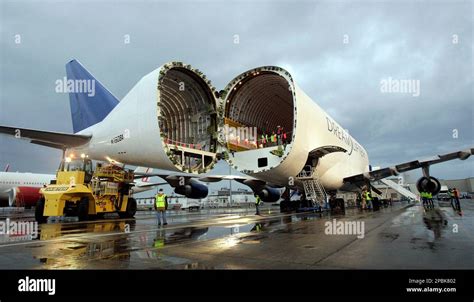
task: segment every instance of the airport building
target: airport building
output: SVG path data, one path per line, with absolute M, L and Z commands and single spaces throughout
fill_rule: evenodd
M 444 180 L 440 179 L 440 184 L 445 185 L 449 188 L 456 188 L 461 192 L 472 194 L 474 193 L 474 177 L 469 177 L 471 178 L 460 179 L 448 180 Z
M 254 207 L 255 199 L 253 192 L 250 190 L 240 188 L 236 190 L 232 190 L 231 195 L 229 188 L 220 188 L 220 189 L 209 194 L 206 198 L 200 199 L 193 199 L 180 195 L 172 194 L 168 196 L 169 209 L 174 210 L 200 208 L 215 208 L 238 207 Z M 154 197 L 148 197 L 144 198 L 137 198 L 137 204 L 139 209 L 153 209 Z
M 232 191 L 232 194 L 229 194 L 229 188 L 222 188 L 212 193 L 207 197 L 203 199 L 193 199 L 173 194 L 169 196 L 169 208 L 177 210 L 180 209 L 187 209 L 198 206 L 202 208 L 217 208 L 254 206 L 255 199 L 251 190 L 248 190 L 240 188 Z M 380 194 L 373 192 L 372 195 L 381 199 L 385 199 L 395 201 L 400 201 L 413 198 L 413 195 L 406 196 L 395 186 L 392 187 L 381 181 L 376 181 L 372 185 L 382 193 Z M 474 177 L 462 179 L 444 180 L 440 179 L 441 185 L 445 185 L 449 188 L 456 188 L 461 192 L 472 196 L 474 193 Z M 405 183 L 404 176 L 396 176 L 387 178 L 388 180 L 418 196 L 418 192 L 416 188 L 416 183 Z M 336 198 L 343 198 L 346 202 L 346 206 L 350 207 L 356 205 L 357 193 L 351 192 L 339 192 Z M 137 198 L 139 208 L 153 208 L 153 197 Z M 299 198 L 296 196 L 291 199 Z

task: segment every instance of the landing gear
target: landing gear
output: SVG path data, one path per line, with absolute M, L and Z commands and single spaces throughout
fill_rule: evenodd
M 329 204 L 330 210 L 332 214 L 345 214 L 345 203 L 344 199 L 340 198 L 331 197 L 329 200 Z
M 280 203 L 280 212 L 283 213 L 288 213 L 293 211 L 297 209 L 299 204 L 299 201 L 283 200 Z
M 79 219 L 79 221 L 85 221 L 89 219 L 89 214 L 88 216 L 89 210 L 89 198 L 85 197 L 82 197 L 80 201 L 78 206 L 77 215 Z
M 133 218 L 136 212 L 137 208 L 137 204 L 135 199 L 133 198 L 129 198 L 127 203 L 127 207 L 125 212 L 119 212 L 120 219 L 121 218 Z
M 312 201 L 305 198 L 302 198 L 302 200 L 300 200 L 300 208 L 310 208 L 314 207 Z
M 38 223 L 44 223 L 46 222 L 48 217 L 46 216 L 44 216 L 44 212 L 45 202 L 44 198 L 40 198 L 37 203 L 35 209 L 35 218 Z
M 283 193 L 282 196 L 283 200 L 280 203 L 280 212 L 282 213 L 286 213 L 291 212 L 291 205 L 292 201 L 291 200 L 290 189 L 287 187 Z
M 345 202 L 343 198 L 336 198 L 336 196 L 337 192 L 331 191 L 333 192 L 328 192 L 329 196 L 329 206 L 332 214 L 345 214 Z

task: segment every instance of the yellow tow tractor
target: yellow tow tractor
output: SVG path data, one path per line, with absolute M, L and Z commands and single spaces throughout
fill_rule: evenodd
M 103 218 L 104 214 L 109 213 L 117 213 L 122 218 L 130 218 L 134 217 L 137 208 L 137 204 L 135 199 L 129 196 L 131 187 L 133 186 L 134 176 L 133 172 L 111 164 L 103 165 L 97 162 L 95 172 L 92 161 L 82 154 L 81 158 L 73 159 L 69 157 L 63 159 L 57 172 L 56 181 L 52 181 L 52 183 L 41 189 L 42 196 L 36 205 L 35 214 L 36 220 L 40 223 L 46 222 L 47 218 L 51 216 L 77 216 L 80 221 L 91 220 L 98 218 Z

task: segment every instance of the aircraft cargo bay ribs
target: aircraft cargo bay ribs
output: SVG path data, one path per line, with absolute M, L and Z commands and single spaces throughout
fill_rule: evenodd
M 368 155 L 365 149 L 298 86 L 289 72 L 277 66 L 264 66 L 252 69 L 237 76 L 222 91 L 217 91 L 202 72 L 182 62 L 172 62 L 165 64 L 146 75 L 119 101 L 75 59 L 66 64 L 67 80 L 72 88 L 86 81 L 95 81 L 95 93 L 84 91 L 69 91 L 70 103 L 74 134 L 1 126 L 0 133 L 16 136 L 37 144 L 65 150 L 66 154 L 87 154 L 90 159 L 116 161 L 124 164 L 161 169 L 169 172 L 143 174 L 139 177 L 159 176 L 175 188 L 175 192 L 191 198 L 205 198 L 209 189 L 201 181 L 208 182 L 233 179 L 247 185 L 266 202 L 277 202 L 281 196 L 280 188 L 295 189 L 304 193 L 304 180 L 314 179 L 327 191 L 356 191 L 376 180 L 417 168 L 423 169 L 423 176 L 418 182 L 418 188 L 436 194 L 440 189 L 439 181 L 429 174 L 429 165 L 455 159 L 464 160 L 473 154 L 473 148 L 435 156 L 425 160 L 417 160 L 370 172 Z M 208 175 L 219 158 L 224 158 L 231 166 L 248 176 L 226 176 Z M 285 144 L 262 144 L 260 140 L 262 134 L 271 134 L 281 126 L 287 134 Z M 239 140 L 239 133 L 228 130 L 245 131 L 246 139 Z

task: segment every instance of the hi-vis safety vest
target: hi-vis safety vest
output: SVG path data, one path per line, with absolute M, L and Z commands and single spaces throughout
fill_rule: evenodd
M 428 199 L 432 199 L 432 193 L 428 192 L 427 191 L 426 196 Z
M 371 200 L 372 200 L 371 194 L 369 192 L 365 192 L 365 199 L 370 201 Z
M 261 203 L 261 199 L 257 194 L 255 204 L 258 205 Z
M 161 197 L 158 193 L 155 197 L 156 207 L 159 208 L 165 208 L 165 201 L 166 195 L 164 194 L 161 195 Z
M 157 248 L 161 248 L 165 246 L 165 244 L 164 239 L 156 239 L 154 242 L 154 247 Z

